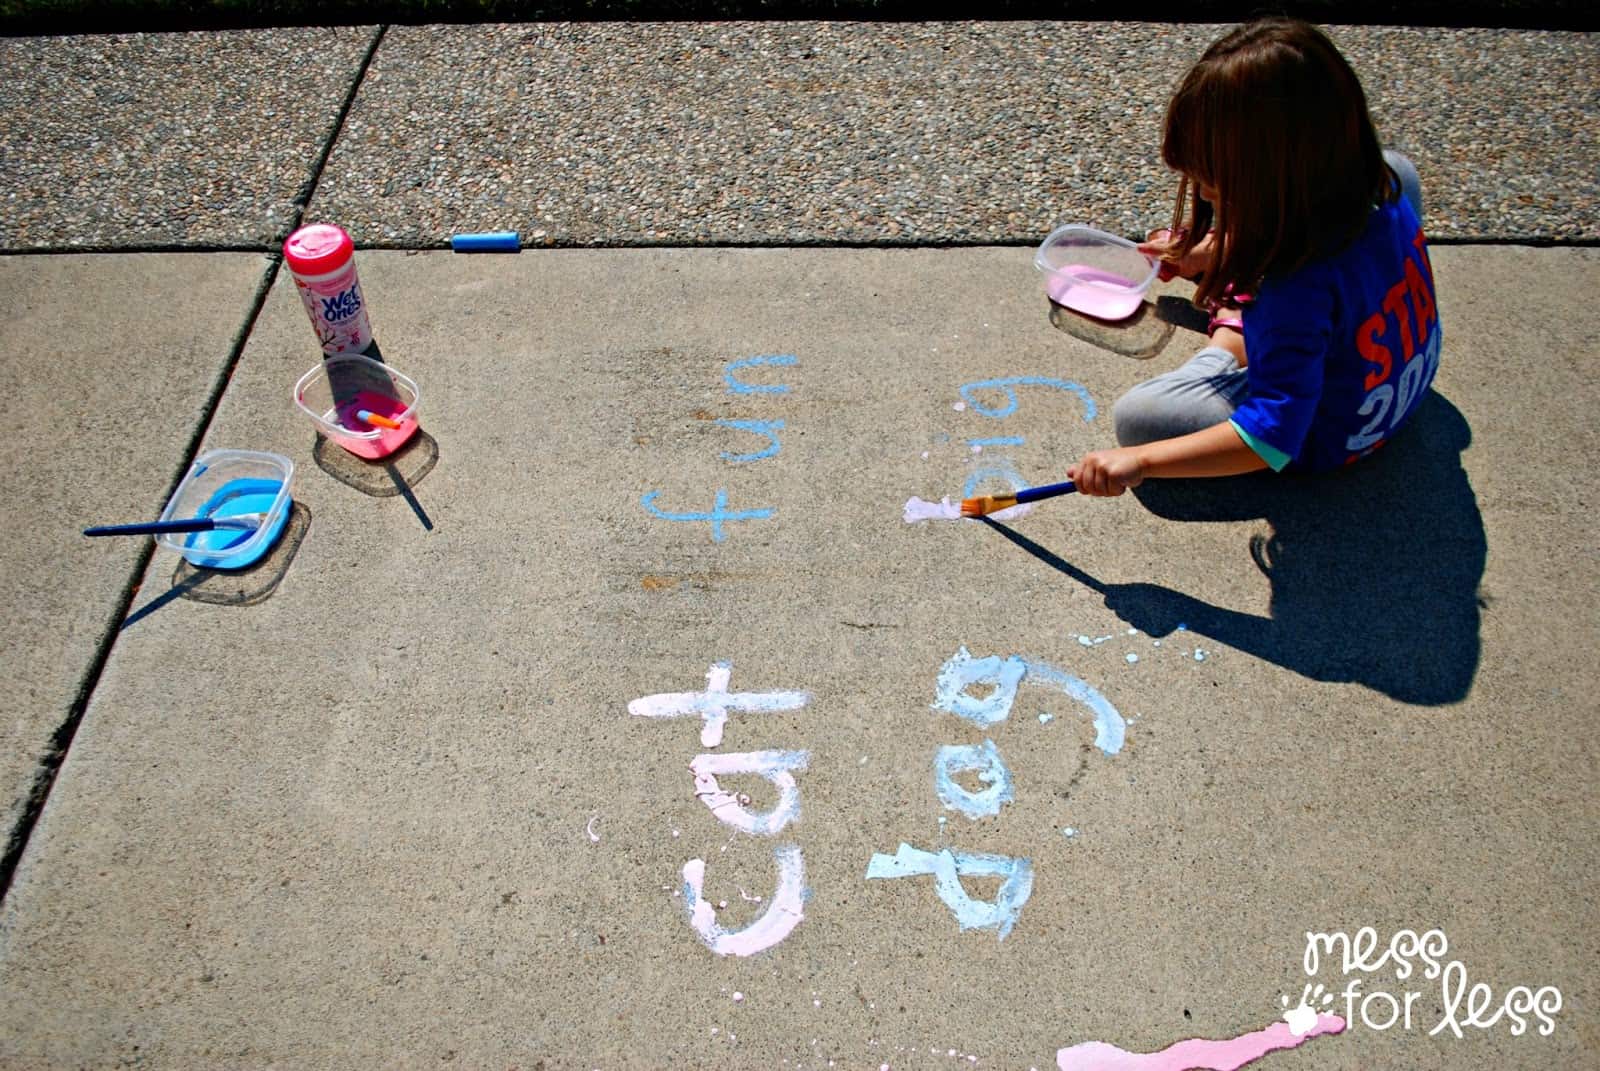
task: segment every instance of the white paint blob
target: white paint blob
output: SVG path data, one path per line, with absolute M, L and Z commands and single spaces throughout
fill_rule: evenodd
M 1136 663 L 1140 660 L 1138 655 L 1130 652 L 1125 657 L 1127 663 L 1132 664 Z
M 903 511 L 903 522 L 909 524 L 933 520 L 962 520 L 959 501 L 953 502 L 947 495 L 938 502 L 926 501 L 918 497 L 913 497 L 906 502 Z M 1027 515 L 1034 507 L 1030 504 L 1021 504 L 997 511 L 989 515 L 997 520 L 1014 520 Z
M 947 495 L 939 502 L 929 502 L 915 496 L 906 502 L 903 511 L 903 521 L 908 524 L 931 520 L 955 520 L 960 518 L 959 503 L 953 503 Z

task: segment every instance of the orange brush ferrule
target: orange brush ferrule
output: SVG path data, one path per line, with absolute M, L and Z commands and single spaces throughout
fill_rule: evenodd
M 358 419 L 369 424 L 393 430 L 398 430 L 402 429 L 402 424 L 387 417 L 376 414 L 368 410 L 362 409 L 356 415 Z
M 960 510 L 962 517 L 981 517 L 1016 505 L 1018 501 L 1016 496 L 1004 496 L 987 495 L 974 498 L 963 499 Z

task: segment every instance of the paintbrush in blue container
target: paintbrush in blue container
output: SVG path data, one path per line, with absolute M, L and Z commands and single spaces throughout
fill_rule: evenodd
M 83 530 L 85 536 L 157 535 L 161 534 L 203 532 L 218 530 L 255 530 L 263 524 L 266 515 L 262 513 L 247 513 L 235 515 L 91 527 Z
M 988 495 L 964 499 L 961 504 L 960 512 L 962 517 L 978 518 L 1014 506 L 1072 493 L 1078 490 L 1072 481 L 1024 489 L 1010 495 Z

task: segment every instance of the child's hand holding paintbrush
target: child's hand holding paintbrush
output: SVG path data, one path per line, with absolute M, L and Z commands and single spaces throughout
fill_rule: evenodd
M 1136 449 L 1131 447 L 1095 451 L 1085 455 L 1079 463 L 1068 468 L 1068 473 L 1077 484 L 1081 493 L 1093 496 L 1118 496 L 1129 488 L 1138 486 L 1145 477 L 1145 466 Z
M 979 517 L 1020 504 L 1075 492 L 1093 496 L 1117 496 L 1142 483 L 1148 477 L 1194 477 L 1235 475 L 1266 468 L 1265 462 L 1243 443 L 1230 425 L 1225 424 L 1154 444 L 1094 451 L 1067 469 L 1070 481 L 1023 490 L 1013 495 L 989 495 L 962 500 L 962 517 Z

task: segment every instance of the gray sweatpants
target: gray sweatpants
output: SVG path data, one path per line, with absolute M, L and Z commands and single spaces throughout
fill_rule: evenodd
M 1189 434 L 1228 420 L 1248 396 L 1248 374 L 1231 353 L 1221 348 L 1208 346 L 1179 368 L 1136 385 L 1114 404 L 1113 419 L 1117 441 L 1125 447 Z M 1420 184 L 1415 167 L 1407 157 L 1386 149 L 1383 156 L 1401 180 L 1402 192 L 1420 218 L 1422 211 Z

